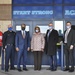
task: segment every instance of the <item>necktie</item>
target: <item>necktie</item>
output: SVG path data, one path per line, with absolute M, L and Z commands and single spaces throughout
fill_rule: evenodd
M 23 30 L 23 35 L 22 33 L 23 38 L 25 38 L 25 34 Z

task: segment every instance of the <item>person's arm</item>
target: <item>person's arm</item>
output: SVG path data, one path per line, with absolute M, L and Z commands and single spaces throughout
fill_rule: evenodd
M 44 38 L 45 38 L 45 42 L 44 51 L 47 55 L 47 48 L 46 50 L 47 46 L 47 34 L 49 30 L 47 30 L 47 31 Z
M 3 49 L 5 49 L 6 42 L 7 38 L 7 34 L 6 31 L 3 35 L 2 41 L 3 43 Z
M 72 37 L 72 45 L 74 45 L 75 43 L 75 30 L 73 30 Z
M 42 34 L 41 38 L 42 37 L 41 39 L 42 43 L 42 48 L 41 46 L 42 50 L 43 51 L 44 51 L 45 41 L 43 34 Z
M 28 33 L 27 42 L 28 52 L 30 49 L 30 34 L 31 33 L 27 32 Z
M 72 35 L 71 42 L 70 49 L 71 51 L 74 47 L 75 41 L 75 30 L 73 30 Z
M 58 42 L 59 35 L 57 31 L 55 33 L 55 39 L 56 45 Z
M 19 51 L 19 41 L 18 32 L 17 32 L 15 37 L 15 41 L 16 51 Z
M 33 34 L 31 41 L 31 51 L 33 51 L 34 40 L 34 36 Z

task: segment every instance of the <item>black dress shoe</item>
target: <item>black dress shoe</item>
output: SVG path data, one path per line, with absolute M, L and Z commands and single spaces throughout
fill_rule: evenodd
M 27 68 L 23 68 L 23 70 L 28 71 L 28 69 Z
M 35 71 L 39 69 L 34 69 Z
M 66 68 L 62 71 L 69 71 L 69 68 Z
M 69 69 L 69 72 L 74 72 L 74 69 Z
M 56 71 L 58 69 L 51 69 L 51 71 Z
M 15 70 L 17 68 L 13 67 L 15 68 L 10 68 L 10 70 Z
M 58 69 L 53 69 L 53 71 L 56 71 Z
M 39 72 L 41 69 L 38 69 Z
M 20 72 L 23 70 L 19 69 L 17 70 Z
M 7 70 L 4 71 L 7 72 L 8 72 L 8 68 Z
M 50 66 L 49 68 L 45 69 L 47 70 L 51 70 Z

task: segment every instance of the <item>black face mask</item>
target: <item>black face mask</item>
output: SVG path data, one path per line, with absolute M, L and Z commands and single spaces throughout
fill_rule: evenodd
M 25 27 L 22 27 L 22 30 L 25 30 Z

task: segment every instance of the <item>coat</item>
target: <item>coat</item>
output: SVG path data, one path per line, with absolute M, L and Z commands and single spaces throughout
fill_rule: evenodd
M 48 38 L 47 36 L 49 31 L 48 29 L 45 37 L 45 48 L 44 49 L 46 54 L 49 55 L 55 55 L 57 50 L 57 46 L 56 45 L 58 42 L 58 32 L 57 31 L 53 29 L 50 34 Z
M 38 34 L 34 33 L 32 37 L 31 44 L 31 50 L 36 51 L 42 51 L 43 48 L 44 50 L 45 40 L 43 34 L 41 33 Z
M 74 45 L 75 43 L 75 30 L 71 29 L 67 37 L 67 44 L 69 48 L 71 46 L 69 45 Z M 65 29 L 64 36 L 64 40 L 65 38 L 65 34 L 66 30 Z

